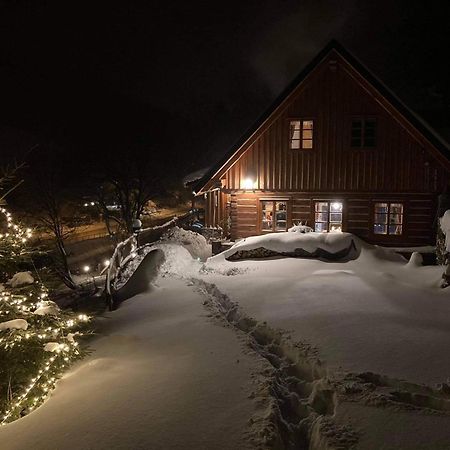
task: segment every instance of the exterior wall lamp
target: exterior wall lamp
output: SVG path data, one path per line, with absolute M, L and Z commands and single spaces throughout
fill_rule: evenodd
M 248 177 L 243 181 L 243 189 L 246 190 L 254 190 L 255 184 L 254 178 Z

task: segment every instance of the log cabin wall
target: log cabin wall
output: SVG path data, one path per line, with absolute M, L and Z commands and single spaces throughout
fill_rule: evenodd
M 284 199 L 288 202 L 287 217 L 288 226 L 300 223 L 314 228 L 314 205 L 316 201 L 342 201 L 344 206 L 343 213 L 343 230 L 354 234 L 369 242 L 395 246 L 400 245 L 427 245 L 432 242 L 434 237 L 433 226 L 436 208 L 435 196 L 424 194 L 412 197 L 408 194 L 379 194 L 371 193 L 355 194 L 344 192 L 325 193 L 321 192 L 236 192 L 231 195 L 230 211 L 231 225 L 230 231 L 232 239 L 240 238 L 262 234 L 260 201 Z M 393 201 L 402 203 L 404 207 L 404 216 L 403 233 L 399 236 L 386 236 L 373 234 L 373 206 L 375 202 L 388 202 Z
M 357 73 L 336 53 L 332 53 L 320 65 L 315 68 L 290 98 L 285 107 L 270 118 L 221 179 L 223 191 L 230 195 L 231 238 L 244 237 L 260 233 L 260 200 L 267 198 L 288 198 L 288 225 L 302 221 L 314 226 L 314 200 L 342 200 L 344 204 L 343 229 L 361 236 L 369 241 L 394 245 L 414 245 L 427 244 L 433 240 L 432 226 L 434 218 L 436 198 L 448 183 L 449 173 L 436 158 L 436 150 L 419 133 L 415 134 L 385 106 L 385 100 L 375 92 L 371 92 Z M 404 206 L 405 226 L 401 237 L 372 235 L 374 201 L 401 201 Z M 376 118 L 376 146 L 372 148 L 352 148 L 350 144 L 351 122 L 354 117 Z M 289 124 L 291 119 L 314 119 L 313 149 L 289 149 Z M 244 190 L 243 180 L 250 175 L 256 180 L 252 190 Z

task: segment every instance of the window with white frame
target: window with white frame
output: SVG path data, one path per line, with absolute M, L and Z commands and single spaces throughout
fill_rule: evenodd
M 316 232 L 342 231 L 343 203 L 338 201 L 319 201 L 315 203 L 315 224 L 314 228 Z
M 402 203 L 394 202 L 378 202 L 374 204 L 374 223 L 373 230 L 374 234 L 387 235 L 403 235 L 403 223 L 404 209 Z
M 314 125 L 313 120 L 297 120 L 290 120 L 290 149 L 313 149 L 313 139 Z
M 266 232 L 287 231 L 287 201 L 271 200 L 265 200 L 261 202 L 261 231 Z

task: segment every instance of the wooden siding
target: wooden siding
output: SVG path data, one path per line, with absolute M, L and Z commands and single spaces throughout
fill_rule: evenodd
M 288 199 L 288 226 L 301 222 L 314 228 L 314 202 L 320 200 L 343 201 L 343 230 L 353 233 L 370 242 L 386 245 L 425 245 L 433 242 L 435 233 L 433 228 L 437 197 L 450 181 L 450 166 L 444 155 L 351 66 L 337 52 L 330 52 L 307 76 L 237 150 L 208 183 L 208 189 L 220 186 L 224 197 L 213 197 L 213 190 L 207 193 L 206 209 L 213 208 L 207 215 L 207 225 L 213 226 L 229 221 L 231 239 L 261 234 L 261 199 Z M 402 236 L 386 236 L 373 234 L 374 205 L 376 201 L 401 202 L 404 206 L 404 222 Z M 352 118 L 372 118 L 376 119 L 376 145 L 372 148 L 352 148 L 350 144 Z M 289 149 L 289 122 L 293 119 L 314 119 L 313 150 Z M 253 189 L 245 191 L 243 182 L 250 176 L 255 182 Z
M 388 112 L 379 99 L 369 93 L 365 86 L 357 82 L 355 75 L 344 62 L 338 61 L 335 71 L 331 70 L 327 61 L 319 66 L 310 76 L 304 86 L 277 117 L 273 117 L 267 128 L 246 149 L 240 158 L 223 176 L 224 189 L 230 192 L 242 190 L 242 181 L 250 174 L 256 178 L 255 190 L 290 192 L 342 192 L 439 193 L 447 183 L 448 173 L 433 156 L 425 142 L 412 135 L 408 129 Z M 376 136 L 378 145 L 370 149 L 356 149 L 350 147 L 351 119 L 356 116 L 375 117 L 377 124 Z M 314 118 L 314 148 L 310 150 L 289 150 L 289 122 L 291 118 Z
M 280 192 L 266 193 L 232 193 L 231 198 L 231 235 L 232 239 L 250 236 L 261 233 L 261 201 L 271 199 L 288 199 L 288 227 L 300 222 L 314 228 L 314 205 L 316 201 L 342 201 L 344 206 L 343 213 L 343 231 L 351 232 L 369 242 L 387 245 L 427 245 L 433 241 L 433 226 L 435 207 L 434 197 L 430 195 L 417 193 L 414 195 L 394 193 L 376 194 L 351 194 L 344 192 L 327 193 L 319 192 Z M 401 202 L 404 207 L 404 223 L 402 236 L 386 236 L 373 234 L 374 202 Z

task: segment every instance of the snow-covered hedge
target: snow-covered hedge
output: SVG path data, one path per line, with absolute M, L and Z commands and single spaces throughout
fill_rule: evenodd
M 334 260 L 346 258 L 351 259 L 355 258 L 358 254 L 355 237 L 349 233 L 336 232 L 328 233 L 320 233 L 310 232 L 306 233 L 296 232 L 290 232 L 286 233 L 272 233 L 259 236 L 254 236 L 243 239 L 224 252 L 223 255 L 227 260 L 234 260 L 252 258 L 262 258 L 275 256 L 306 257 L 319 258 L 327 260 Z

